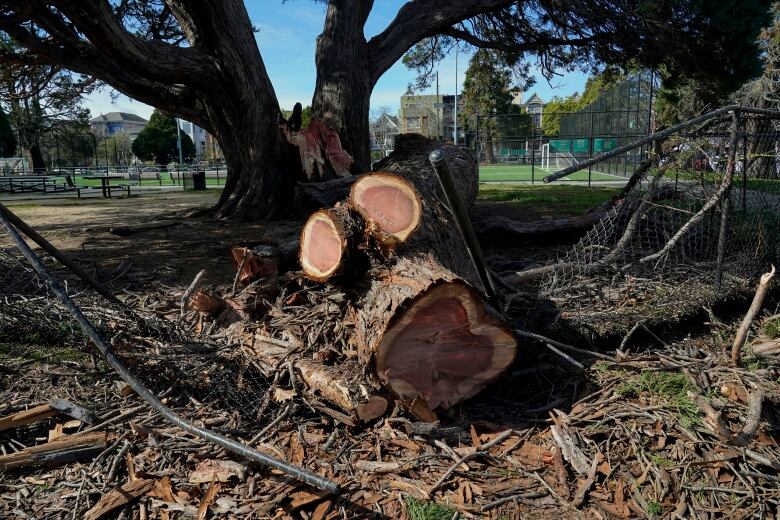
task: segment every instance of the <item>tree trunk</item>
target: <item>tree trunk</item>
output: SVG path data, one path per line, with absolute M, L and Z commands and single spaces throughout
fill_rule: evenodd
M 323 32 L 317 38 L 316 56 L 317 76 L 315 91 L 312 102 L 313 117 L 321 118 L 339 133 L 343 148 L 354 158 L 353 173 L 368 171 L 370 164 L 369 122 L 370 97 L 373 85 L 367 44 L 363 32 L 365 22 L 371 9 L 372 2 L 357 2 L 343 0 L 329 3 Z
M 352 320 L 356 324 L 352 343 L 356 345 L 359 358 L 374 376 L 373 383 L 384 387 L 394 396 L 411 406 L 431 410 L 439 407 L 447 407 L 472 396 L 498 377 L 513 361 L 517 344 L 496 310 L 490 309 L 474 287 L 480 287 L 478 278 L 464 243 L 450 214 L 440 201 L 445 198 L 426 156 L 436 147 L 443 147 L 465 204 L 470 207 L 476 195 L 476 164 L 472 155 L 454 146 L 445 146 L 417 135 L 402 136 L 395 151 L 379 164 L 382 171 L 362 177 L 352 190 L 349 199 L 340 206 L 341 213 L 347 208 L 360 215 L 365 231 L 349 235 L 356 238 L 349 253 L 367 255 L 369 268 L 364 274 L 341 279 L 340 283 L 353 283 L 360 278 L 368 279 L 358 283 L 353 298 Z M 405 179 L 416 191 L 410 196 L 404 193 L 405 187 L 391 181 L 395 176 Z M 301 257 L 317 256 L 305 248 L 315 241 L 301 240 Z M 391 232 L 396 238 L 388 242 L 386 235 Z M 348 244 L 354 240 L 345 240 L 337 245 Z M 410 203 L 417 199 L 422 207 Z
M 247 108 L 247 113 L 235 115 L 225 122 L 220 121 L 213 129 L 223 151 L 229 173 L 221 197 L 214 209 L 217 218 L 261 219 L 277 217 L 290 210 L 296 176 L 300 171 L 300 164 L 296 151 L 287 141 L 279 126 L 279 111 L 262 111 L 255 108 Z

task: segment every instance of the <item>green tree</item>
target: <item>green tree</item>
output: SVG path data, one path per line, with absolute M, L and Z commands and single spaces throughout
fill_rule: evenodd
M 139 159 L 148 161 L 153 160 L 156 164 L 164 166 L 173 161 L 178 161 L 179 156 L 177 144 L 177 124 L 175 118 L 164 115 L 160 110 L 154 110 L 149 122 L 132 143 L 132 151 Z M 182 131 L 181 135 L 182 153 L 184 161 L 190 161 L 195 157 L 196 149 L 189 135 Z
M 529 63 L 540 63 L 547 73 L 633 63 L 656 69 L 663 64 L 671 77 L 695 77 L 739 84 L 756 71 L 758 52 L 755 37 L 768 22 L 769 0 L 554 0 L 457 0 L 415 0 L 402 3 L 385 28 L 369 35 L 367 23 L 377 2 L 370 0 L 318 0 L 326 5 L 322 31 L 315 44 L 316 83 L 311 103 L 313 116 L 323 118 L 339 133 L 341 143 L 355 159 L 355 169 L 367 169 L 370 157 L 368 120 L 371 94 L 381 77 L 408 52 L 420 44 L 435 51 L 417 53 L 426 69 L 456 43 L 500 53 L 504 63 L 528 75 Z M 0 35 L 20 45 L 1 54 L 3 62 L 58 66 L 102 80 L 125 94 L 190 120 L 217 137 L 231 173 L 215 210 L 216 215 L 261 218 L 276 216 L 288 209 L 294 197 L 295 155 L 279 126 L 281 110 L 243 0 L 182 1 L 176 0 L 48 0 L 44 2 L 0 0 Z
M 10 157 L 14 155 L 16 150 L 17 144 L 16 136 L 10 124 L 8 117 L 4 111 L 0 107 L 0 157 Z
M 552 137 L 558 136 L 560 132 L 560 124 L 562 117 L 569 113 L 577 111 L 581 106 L 579 96 L 570 96 L 566 97 L 555 97 L 544 105 L 544 112 L 541 125 L 542 131 L 545 136 Z
M 486 145 L 485 149 L 489 162 L 495 162 L 495 154 L 492 143 L 495 138 L 520 138 L 530 135 L 531 117 L 523 113 L 519 106 L 511 102 L 520 90 L 512 81 L 512 70 L 503 63 L 496 53 L 485 49 L 480 49 L 472 57 L 466 70 L 462 93 L 462 117 L 474 121 L 479 117 L 478 130 Z M 491 116 L 512 114 L 512 117 L 489 117 Z

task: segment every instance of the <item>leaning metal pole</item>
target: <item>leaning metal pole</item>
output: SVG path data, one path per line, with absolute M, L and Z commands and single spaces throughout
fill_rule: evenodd
M 489 271 L 480 246 L 467 212 L 461 200 L 448 167 L 445 154 L 440 148 L 430 152 L 429 159 L 439 180 L 449 207 L 453 214 L 455 223 L 467 247 L 468 252 L 477 273 L 483 286 L 484 291 L 490 303 L 498 309 L 500 308 L 494 283 Z
M 7 208 L 0 202 L 0 216 L 4 216 L 11 224 L 20 230 L 49 254 L 56 259 L 95 290 L 110 301 L 115 303 L 122 304 L 105 286 L 101 284 L 92 276 L 59 250 Z
M 172 424 L 194 435 L 243 457 L 280 471 L 312 486 L 330 493 L 336 493 L 339 488 L 337 484 L 321 476 L 273 457 L 269 456 L 233 440 L 206 429 L 194 425 L 188 422 L 162 403 L 159 398 L 131 374 L 120 358 L 111 349 L 81 310 L 72 300 L 56 279 L 52 277 L 38 257 L 21 237 L 4 213 L 0 211 L 0 223 L 20 251 L 49 286 L 58 298 L 78 322 L 82 330 L 94 343 L 114 369 L 142 399 Z

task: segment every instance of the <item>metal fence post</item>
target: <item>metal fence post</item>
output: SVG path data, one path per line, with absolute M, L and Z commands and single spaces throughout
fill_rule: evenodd
M 480 116 L 478 113 L 476 116 L 476 137 L 475 135 L 476 143 L 476 148 L 477 170 L 477 175 L 478 183 L 480 180 L 481 148 L 480 131 Z
M 531 138 L 531 179 L 532 185 L 534 184 L 535 174 L 535 159 L 536 137 L 536 126 L 532 116 L 531 121 L 531 131 L 532 129 Z
M 736 160 L 736 149 L 738 145 L 738 133 L 740 121 L 740 114 L 739 109 L 734 109 L 732 116 L 732 121 L 731 128 L 728 160 L 725 173 L 727 185 L 722 195 L 721 208 L 722 207 L 715 276 L 715 282 L 716 290 L 720 289 L 722 284 L 723 258 L 725 253 L 726 237 L 729 217 L 730 215 L 730 197 Z
M 593 143 L 594 118 L 594 112 L 591 112 L 589 134 L 588 141 L 589 139 L 589 159 L 593 157 L 594 144 Z M 589 165 L 588 170 L 588 187 L 591 187 L 592 177 L 592 165 Z

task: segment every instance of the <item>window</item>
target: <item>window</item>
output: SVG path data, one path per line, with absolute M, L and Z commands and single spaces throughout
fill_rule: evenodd
M 406 120 L 407 128 L 414 129 L 419 129 L 420 127 L 420 118 L 416 117 L 408 117 L 410 118 L 406 118 Z

